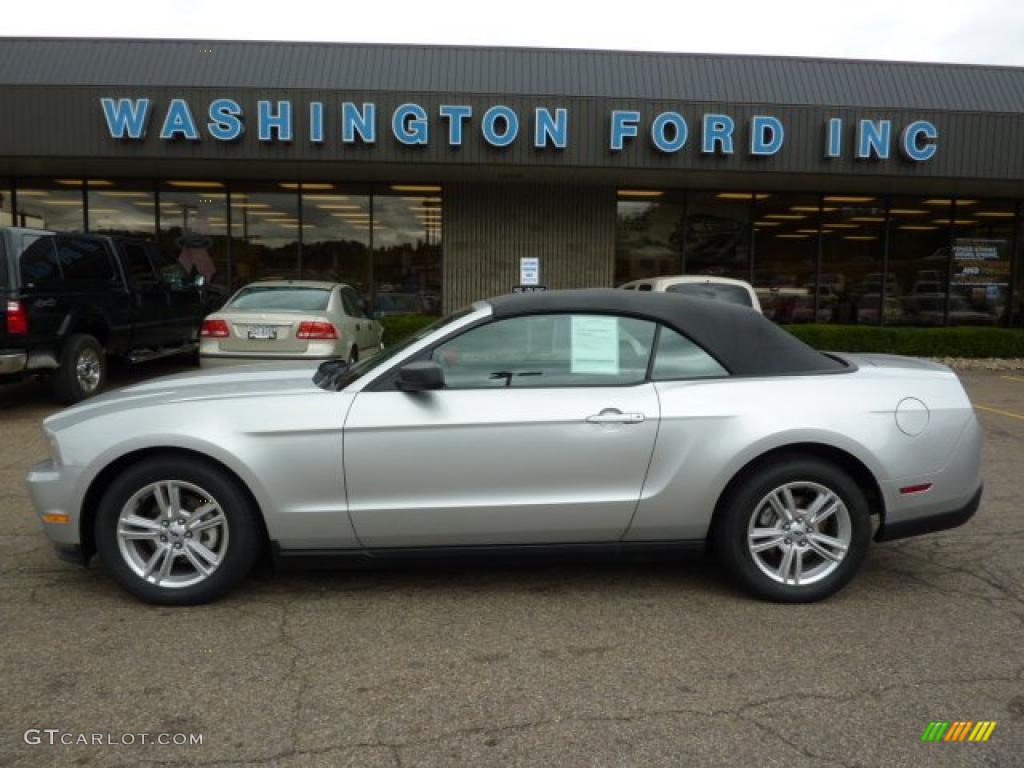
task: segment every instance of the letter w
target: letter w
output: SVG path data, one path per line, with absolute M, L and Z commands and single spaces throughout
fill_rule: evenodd
M 117 139 L 140 139 L 144 138 L 150 105 L 150 98 L 136 99 L 120 98 L 116 100 L 112 98 L 100 98 L 101 103 L 110 136 Z

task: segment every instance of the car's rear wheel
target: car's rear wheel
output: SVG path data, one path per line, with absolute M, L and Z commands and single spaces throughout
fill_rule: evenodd
M 743 587 L 764 598 L 782 602 L 812 602 L 834 594 L 854 576 L 862 564 L 870 544 L 871 532 L 870 511 L 863 492 L 852 478 L 833 464 L 812 457 L 790 456 L 770 465 L 762 465 L 739 480 L 724 499 L 713 533 L 714 544 L 720 558 L 731 574 Z
M 353 346 L 350 351 L 347 361 L 350 366 L 358 362 L 359 358 L 359 354 L 357 346 Z
M 51 382 L 55 396 L 62 402 L 70 404 L 79 402 L 98 393 L 106 382 L 108 366 L 104 348 L 96 338 L 87 334 L 73 334 L 66 339 L 60 353 L 59 367 L 52 375 Z
M 167 456 L 144 460 L 121 473 L 103 496 L 95 522 L 95 539 L 99 555 L 116 580 L 128 591 L 147 602 L 181 605 L 200 604 L 221 598 L 248 573 L 260 551 L 262 540 L 253 504 L 234 478 L 214 465 L 189 457 Z

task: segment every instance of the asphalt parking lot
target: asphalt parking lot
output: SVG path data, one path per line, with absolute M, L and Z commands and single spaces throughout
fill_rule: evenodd
M 974 373 L 963 375 L 984 426 L 986 495 L 977 518 L 959 530 L 875 547 L 855 584 L 828 602 L 803 607 L 759 603 L 735 592 L 711 561 L 648 565 L 603 564 L 329 573 L 257 573 L 225 602 L 197 608 L 175 609 L 145 606 L 120 591 L 97 564 L 86 570 L 55 560 L 34 518 L 22 480 L 27 467 L 47 453 L 37 424 L 54 409 L 44 388 L 22 385 L 0 389 L 0 766 L 100 765 L 435 766 L 541 765 L 578 766 L 1024 766 L 1024 511 L 1020 486 L 1024 469 L 1024 374 Z M 49 728 L 72 734 L 202 733 L 203 745 L 25 745 L 25 730 Z M 930 720 L 996 720 L 998 724 L 987 743 L 920 743 Z

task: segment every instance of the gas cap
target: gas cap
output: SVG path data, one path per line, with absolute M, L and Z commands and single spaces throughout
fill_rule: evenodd
M 904 433 L 910 436 L 920 435 L 927 427 L 930 419 L 930 413 L 925 403 L 916 398 L 908 397 L 900 401 L 896 408 L 895 417 L 898 428 Z

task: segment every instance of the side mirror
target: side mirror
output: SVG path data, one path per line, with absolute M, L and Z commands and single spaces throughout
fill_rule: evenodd
M 407 392 L 419 392 L 443 389 L 445 385 L 444 373 L 440 365 L 432 361 L 421 361 L 406 364 L 400 368 L 396 385 L 398 389 Z

